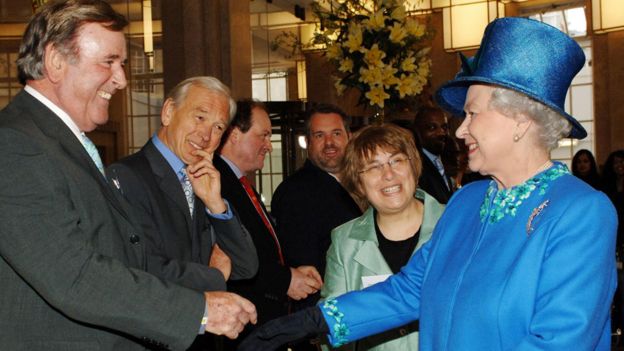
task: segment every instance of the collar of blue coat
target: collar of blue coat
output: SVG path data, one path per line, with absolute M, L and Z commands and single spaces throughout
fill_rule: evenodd
M 416 249 L 420 248 L 422 245 L 430 239 L 434 228 L 445 207 L 431 196 L 421 189 L 417 189 L 415 195 L 417 199 L 421 200 L 424 204 L 423 222 L 420 229 L 420 237 Z M 348 237 L 355 240 L 370 241 L 374 242 L 377 247 L 379 245 L 375 231 L 374 220 L 374 209 L 371 205 L 363 215 L 353 220 L 354 221 L 352 229 Z

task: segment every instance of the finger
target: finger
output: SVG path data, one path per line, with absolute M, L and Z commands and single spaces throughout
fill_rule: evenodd
M 309 272 L 309 276 L 310 276 L 316 280 L 322 285 L 323 284 L 323 280 L 321 276 L 317 270 L 315 269 L 314 269 Z
M 199 156 L 208 161 L 212 162 L 214 154 L 214 151 L 209 151 L 205 149 L 203 150 L 195 150 L 194 153 L 195 156 Z
M 320 289 L 322 285 L 320 282 L 315 279 L 308 277 L 306 277 L 306 278 L 304 281 L 306 285 L 307 288 L 310 288 L 316 290 Z

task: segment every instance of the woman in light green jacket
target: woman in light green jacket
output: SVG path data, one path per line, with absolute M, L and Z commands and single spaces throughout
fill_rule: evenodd
M 434 227 L 444 208 L 431 196 L 416 187 L 421 170 L 421 162 L 412 137 L 408 131 L 394 125 L 377 125 L 364 128 L 350 141 L 345 152 L 342 182 L 366 211 L 363 215 L 334 229 L 332 233 L 332 243 L 327 255 L 327 265 L 324 284 L 321 294 L 323 298 L 334 297 L 349 291 L 361 289 L 385 279 L 405 265 L 413 253 L 431 237 Z M 343 346 L 339 350 L 412 351 L 418 349 L 418 322 L 361 340 L 356 343 Z

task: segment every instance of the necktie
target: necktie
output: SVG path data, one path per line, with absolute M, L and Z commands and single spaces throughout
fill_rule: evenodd
M 180 171 L 182 175 L 181 182 L 182 188 L 183 190 L 188 204 L 191 217 L 193 216 L 194 204 L 194 194 L 191 182 L 187 175 L 186 170 L 185 168 Z
M 434 160 L 434 163 L 439 172 L 442 177 L 447 188 L 448 189 L 450 189 L 450 187 L 446 176 L 445 173 L 444 165 L 443 164 L 440 157 L 436 157 Z
M 244 176 L 240 177 L 240 181 L 246 191 L 252 202 L 258 214 L 261 218 L 265 225 L 269 231 L 275 243 L 277 248 L 280 261 L 281 264 L 284 265 L 284 260 L 280 244 L 273 227 L 270 222 L 260 203 L 252 186 L 248 179 Z
M 83 133 L 81 135 L 83 144 L 86 150 L 90 157 L 93 161 L 98 169 L 102 174 L 103 175 L 105 175 L 104 170 L 103 164 L 100 157 L 99 153 L 94 143 Z

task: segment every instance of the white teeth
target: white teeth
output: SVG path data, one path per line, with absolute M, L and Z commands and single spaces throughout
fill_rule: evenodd
M 192 144 L 190 145 L 197 149 L 202 149 L 200 146 L 194 143 L 189 141 L 189 144 Z
M 399 191 L 401 187 L 400 185 L 395 185 L 397 186 L 394 186 L 382 189 L 383 192 L 386 193 L 393 193 Z
M 468 147 L 469 150 L 473 150 L 477 148 L 479 146 L 475 143 L 471 144 L 469 144 Z
M 107 100 L 110 100 L 112 96 L 112 94 L 104 91 L 99 90 L 97 93 L 98 95 L 99 96 Z

